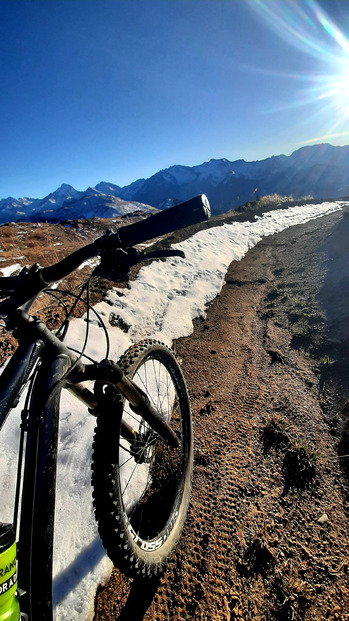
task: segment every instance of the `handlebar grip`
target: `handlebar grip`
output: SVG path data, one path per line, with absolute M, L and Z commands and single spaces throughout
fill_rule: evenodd
M 5 277 L 0 277 L 0 292 L 3 296 L 9 293 L 13 292 L 18 282 L 18 277 L 16 276 L 3 276 Z
M 123 247 L 130 247 L 162 235 L 209 219 L 211 214 L 210 204 L 206 196 L 203 194 L 173 207 L 160 212 L 141 221 L 118 229 L 118 236 Z

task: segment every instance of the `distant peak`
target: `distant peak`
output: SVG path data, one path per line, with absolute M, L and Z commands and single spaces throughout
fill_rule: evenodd
M 319 151 L 322 152 L 334 149 L 335 149 L 339 148 L 328 143 L 316 143 L 318 144 L 309 145 L 305 145 L 294 151 L 291 155 L 293 155 L 293 153 L 306 152 L 310 152 L 315 153 L 315 151 Z
M 226 158 L 211 158 L 208 163 L 225 162 L 223 163 L 228 162 L 230 161 Z
M 74 187 L 68 184 L 64 183 L 57 189 L 60 190 L 65 191 L 74 190 Z

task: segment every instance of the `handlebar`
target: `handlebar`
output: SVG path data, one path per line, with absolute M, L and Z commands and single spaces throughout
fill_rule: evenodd
M 130 247 L 162 235 L 191 225 L 209 219 L 211 213 L 210 209 L 210 205 L 207 198 L 204 194 L 190 200 L 156 214 L 144 220 L 119 229 L 116 234 L 119 238 L 123 247 Z
M 142 221 L 119 228 L 116 233 L 108 233 L 100 237 L 93 242 L 77 250 L 57 263 L 42 269 L 33 268 L 29 271 L 25 268 L 18 276 L 0 277 L 0 291 L 10 294 L 16 291 L 16 300 L 11 301 L 16 304 L 17 308 L 35 296 L 47 286 L 64 278 L 74 271 L 85 261 L 99 255 L 107 249 L 108 251 L 131 247 L 157 237 L 209 219 L 211 214 L 210 205 L 207 198 L 204 194 L 151 216 Z
M 204 194 L 151 216 L 139 222 L 119 228 L 116 233 L 106 235 L 99 238 L 92 243 L 78 250 L 56 264 L 41 270 L 41 276 L 45 283 L 49 284 L 62 279 L 81 265 L 84 261 L 97 255 L 107 248 L 108 250 L 131 247 L 154 238 L 205 220 L 209 219 L 211 211 L 208 199 Z

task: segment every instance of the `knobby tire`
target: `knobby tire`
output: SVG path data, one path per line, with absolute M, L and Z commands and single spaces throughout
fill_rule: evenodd
M 145 340 L 129 348 L 118 362 L 124 373 L 134 380 L 150 399 L 152 404 L 166 419 L 179 438 L 179 447 L 175 449 L 168 446 L 147 424 L 141 416 L 134 413 L 125 399 L 115 395 L 112 410 L 104 411 L 98 416 L 93 443 L 92 480 L 95 514 L 102 542 L 114 565 L 131 577 L 140 576 L 151 578 L 162 573 L 173 552 L 182 531 L 188 507 L 191 485 L 193 453 L 192 429 L 190 403 L 184 378 L 173 352 L 166 346 L 154 340 Z M 137 443 L 126 440 L 122 433 L 122 420 L 133 426 L 137 434 Z M 110 390 L 101 383 L 100 390 Z

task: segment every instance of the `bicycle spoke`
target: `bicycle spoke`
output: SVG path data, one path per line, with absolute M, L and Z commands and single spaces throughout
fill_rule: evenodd
M 127 400 L 120 400 L 120 411 L 125 424 L 132 425 L 134 436 L 122 437 L 123 423 L 115 425 L 119 441 L 118 463 L 112 468 L 112 477 L 106 479 L 104 504 L 110 506 L 109 514 L 115 515 L 115 510 L 119 510 L 124 519 L 110 523 L 102 504 L 99 516 L 103 535 L 108 545 L 118 551 L 113 563 L 120 566 L 120 554 L 125 567 L 133 566 L 137 574 L 151 575 L 154 571 L 161 571 L 179 536 L 188 506 L 192 463 L 192 443 L 190 409 L 185 383 L 179 366 L 170 349 L 155 341 L 146 340 L 140 345 L 131 346 L 119 362 L 124 372 L 144 393 L 153 407 L 171 426 L 180 439 L 178 447 L 172 448 L 154 432 L 143 416 L 132 411 Z M 103 446 L 109 445 L 113 455 L 113 444 L 108 435 L 108 419 L 106 414 L 106 424 L 101 427 L 103 442 L 99 442 L 101 462 L 101 468 L 104 468 Z M 118 482 L 113 481 L 114 473 L 118 474 Z

